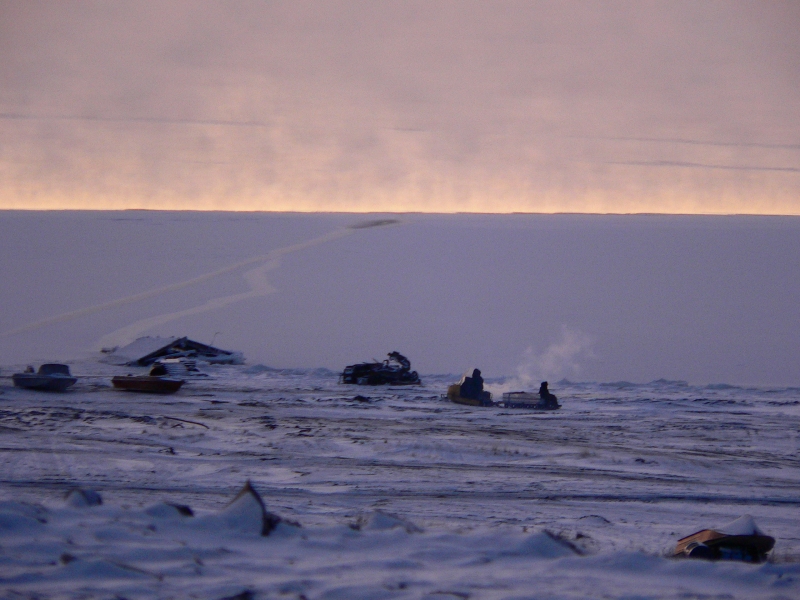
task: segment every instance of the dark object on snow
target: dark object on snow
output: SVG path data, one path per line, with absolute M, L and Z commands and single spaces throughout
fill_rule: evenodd
M 481 400 L 483 396 L 483 385 L 484 381 L 481 375 L 481 371 L 478 369 L 474 369 L 471 377 L 464 377 L 460 387 L 460 393 L 461 397 L 469 399 Z
M 249 590 L 245 590 L 237 594 L 220 598 L 220 600 L 252 600 L 256 597 L 253 592 Z
M 189 517 L 194 517 L 194 511 L 188 505 L 168 502 L 161 502 L 147 508 L 144 512 L 151 517 L 160 518 Z
M 548 385 L 548 381 L 543 381 L 540 386 L 539 393 L 540 398 L 543 404 L 544 403 L 546 408 L 551 409 L 559 408 L 556 396 L 549 392 Z
M 194 359 L 216 364 L 244 364 L 242 353 L 223 350 L 191 340 L 187 337 L 177 338 L 142 337 L 127 346 L 110 351 L 104 361 L 112 364 L 136 366 L 147 366 L 162 358 L 172 358 L 189 357 Z
M 548 410 L 556 410 L 561 407 L 557 402 L 550 404 L 544 400 L 537 394 L 520 391 L 503 393 L 502 400 L 498 405 L 504 408 L 517 409 Z M 551 395 L 554 399 L 556 397 Z
M 15 386 L 30 389 L 45 391 L 63 392 L 69 387 L 76 383 L 77 378 L 71 376 L 68 366 L 63 364 L 52 364 L 44 364 L 40 366 L 38 372 L 34 373 L 33 367 L 28 366 L 24 373 L 13 374 L 12 379 Z
M 170 394 L 179 391 L 185 380 L 167 377 L 168 371 L 163 365 L 158 364 L 153 366 L 148 376 L 116 376 L 112 378 L 112 384 L 114 388 L 129 391 L 145 393 Z
M 491 394 L 487 391 L 483 390 L 483 380 L 479 369 L 474 369 L 470 375 L 465 374 L 459 383 L 448 386 L 447 396 L 452 402 L 465 405 L 486 407 L 494 405 Z
M 710 529 L 704 529 L 679 540 L 674 552 L 674 557 L 685 557 L 712 560 L 734 560 L 757 563 L 766 560 L 768 554 L 774 546 L 775 539 L 759 530 L 750 514 L 743 516 L 718 530 Z
M 388 354 L 388 359 L 382 362 L 362 363 L 346 366 L 340 377 L 340 383 L 347 384 L 370 385 L 406 385 L 421 384 L 420 379 L 416 371 L 410 371 L 410 362 L 405 356 L 395 351 Z
M 169 374 L 167 369 L 165 365 L 158 363 L 154 364 L 149 373 L 149 376 L 154 377 L 159 377 L 166 376 Z
M 175 509 L 181 516 L 192 517 L 194 516 L 194 512 L 188 505 L 171 503 L 167 503 L 167 505 Z
M 256 597 L 253 592 L 249 590 L 246 590 L 234 595 L 221 598 L 218 600 L 252 600 Z

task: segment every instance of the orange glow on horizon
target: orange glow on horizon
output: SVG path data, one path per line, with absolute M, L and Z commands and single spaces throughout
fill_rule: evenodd
M 341 193 L 275 191 L 262 193 L 210 192 L 191 196 L 169 192 L 140 194 L 79 191 L 72 192 L 60 191 L 22 193 L 15 191 L 0 192 L 0 210 L 142 210 L 321 213 L 329 212 L 354 213 L 420 213 L 443 214 L 469 213 L 500 214 L 524 213 L 547 214 L 570 213 L 595 214 L 781 215 L 800 216 L 797 197 L 791 190 L 781 189 L 753 194 L 722 189 L 701 191 L 654 190 L 647 193 L 613 190 L 588 191 L 581 194 L 567 194 L 551 191 L 523 193 L 496 186 L 470 193 L 455 193 L 451 190 L 421 192 L 417 189 L 362 191 L 360 195 Z

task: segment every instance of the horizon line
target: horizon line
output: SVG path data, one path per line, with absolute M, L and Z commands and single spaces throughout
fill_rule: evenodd
M 762 212 L 676 212 L 633 211 L 629 212 L 565 211 L 429 211 L 403 211 L 381 210 L 366 211 L 352 210 L 282 210 L 250 209 L 156 208 L 47 208 L 0 208 L 0 213 L 11 212 L 141 212 L 164 213 L 172 212 L 189 213 L 248 213 L 312 215 L 316 214 L 343 215 L 360 215 L 381 214 L 404 215 L 471 215 L 494 216 L 522 215 L 551 216 L 687 216 L 710 217 L 800 217 L 800 213 Z

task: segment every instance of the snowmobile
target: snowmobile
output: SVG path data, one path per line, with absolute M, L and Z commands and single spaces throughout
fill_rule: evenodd
M 459 404 L 471 406 L 486 407 L 494 406 L 491 393 L 481 389 L 479 396 L 472 397 L 470 396 L 462 396 L 461 390 L 462 386 L 467 380 L 467 379 L 475 374 L 476 369 L 468 369 L 461 378 L 459 382 L 448 386 L 447 394 L 447 398 L 453 402 Z M 478 375 L 481 373 L 478 370 Z
M 462 397 L 460 394 L 460 384 L 453 384 L 448 386 L 447 397 L 449 399 L 454 403 L 472 406 L 487 407 L 495 406 L 491 398 L 491 393 L 487 391 L 483 392 L 483 397 L 480 399 Z
M 345 384 L 370 385 L 412 385 L 421 383 L 418 373 L 410 370 L 410 362 L 405 356 L 395 351 L 388 354 L 388 359 L 381 362 L 362 363 L 346 366 L 339 378 L 339 382 Z

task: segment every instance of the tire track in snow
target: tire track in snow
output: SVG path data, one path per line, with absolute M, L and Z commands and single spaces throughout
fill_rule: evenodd
M 46 318 L 14 329 L 0 332 L 0 338 L 8 337 L 105 311 L 187 288 L 252 265 L 263 263 L 259 266 L 242 274 L 250 289 L 245 292 L 212 299 L 200 305 L 173 312 L 142 319 L 105 335 L 94 344 L 92 349 L 127 341 L 148 329 L 185 316 L 198 314 L 219 308 L 251 298 L 269 295 L 277 290 L 267 282 L 266 273 L 280 266 L 279 259 L 286 255 L 337 240 L 354 234 L 363 229 L 397 224 L 402 222 L 396 219 L 384 219 L 362 222 L 336 230 L 315 238 L 273 250 L 265 254 L 252 257 L 198 276 L 176 283 Z
M 211 299 L 202 304 L 185 309 L 141 319 L 124 327 L 107 334 L 94 343 L 94 349 L 98 350 L 104 347 L 122 345 L 135 339 L 148 330 L 180 318 L 190 316 L 217 309 L 252 298 L 266 296 L 278 290 L 267 281 L 267 272 L 279 268 L 280 264 L 279 259 L 273 259 L 261 266 L 246 272 L 242 275 L 250 287 L 249 291 Z

